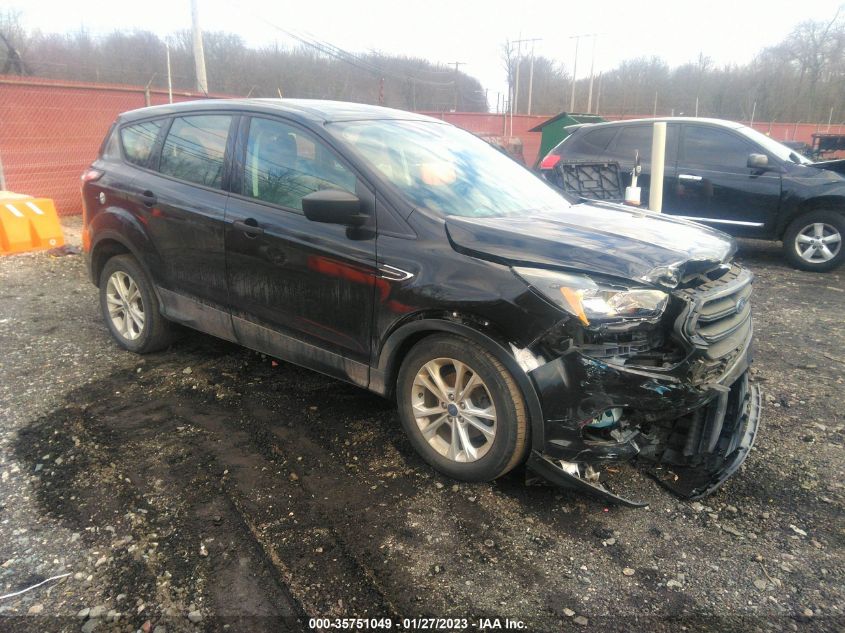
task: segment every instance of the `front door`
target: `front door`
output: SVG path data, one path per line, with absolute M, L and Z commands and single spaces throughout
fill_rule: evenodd
M 675 186 L 665 203 L 665 211 L 693 219 L 737 235 L 763 235 L 766 226 L 775 221 L 781 196 L 781 177 L 778 169 L 764 172 L 747 167 L 749 154 L 763 151 L 733 131 L 706 125 L 686 124 L 683 128 Z
M 362 210 L 374 218 L 374 196 L 346 163 L 315 134 L 282 119 L 256 117 L 245 119 L 241 127 L 236 173 L 226 215 L 226 261 L 230 304 L 237 338 L 243 345 L 365 386 L 368 381 L 376 257 L 375 224 L 359 228 L 313 222 L 303 216 L 301 201 L 306 194 L 323 189 L 339 189 L 354 193 L 362 200 Z

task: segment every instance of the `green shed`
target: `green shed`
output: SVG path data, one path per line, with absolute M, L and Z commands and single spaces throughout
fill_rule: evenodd
M 540 149 L 534 166 L 536 167 L 549 151 L 569 135 L 565 128 L 570 126 L 605 122 L 605 119 L 598 115 L 581 113 L 572 113 L 562 112 L 528 131 L 542 133 Z

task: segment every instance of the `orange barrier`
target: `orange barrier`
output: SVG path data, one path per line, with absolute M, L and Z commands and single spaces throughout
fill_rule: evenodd
M 0 190 L 0 255 L 55 248 L 64 245 L 64 239 L 53 200 L 46 198 L 37 198 Z

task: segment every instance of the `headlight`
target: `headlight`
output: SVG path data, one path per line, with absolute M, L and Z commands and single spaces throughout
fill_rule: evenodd
M 596 323 L 658 318 L 664 311 L 668 302 L 668 294 L 658 290 L 646 288 L 628 288 L 599 283 L 588 277 L 542 269 L 515 267 L 515 273 L 541 294 L 577 318 L 585 325 Z

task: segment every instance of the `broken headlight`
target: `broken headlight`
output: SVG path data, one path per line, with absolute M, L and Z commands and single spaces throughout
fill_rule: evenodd
M 577 317 L 584 326 L 630 320 L 653 320 L 659 318 L 667 306 L 669 295 L 659 290 L 640 287 L 624 287 L 595 281 L 589 277 L 542 269 L 515 267 L 514 272 L 539 293 L 569 313 Z

